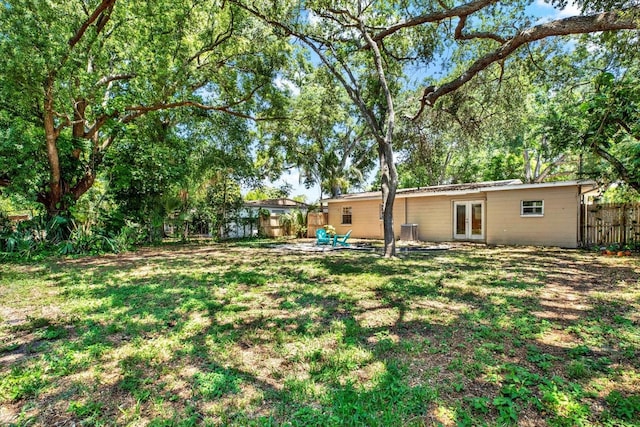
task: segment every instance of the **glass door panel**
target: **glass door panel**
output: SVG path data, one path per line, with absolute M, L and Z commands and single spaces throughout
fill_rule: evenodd
M 483 232 L 482 222 L 483 216 L 483 207 L 482 203 L 471 203 L 471 235 L 474 237 L 482 236 Z
M 466 204 L 456 204 L 456 227 L 455 234 L 457 235 L 466 236 L 467 232 L 466 230 L 467 226 Z

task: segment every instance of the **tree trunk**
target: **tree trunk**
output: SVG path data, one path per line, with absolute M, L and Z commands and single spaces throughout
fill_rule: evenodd
M 49 77 L 45 90 L 44 115 L 44 125 L 46 149 L 50 175 L 48 189 L 38 197 L 38 201 L 44 204 L 49 216 L 54 216 L 65 210 L 63 203 L 63 184 L 58 151 L 57 146 L 58 131 L 55 126 L 54 119 L 54 106 L 53 79 Z
M 332 198 L 336 198 L 340 196 L 342 192 L 340 186 L 336 184 L 334 180 L 332 180 L 331 189 L 331 194 Z
M 389 258 L 394 257 L 396 253 L 395 238 L 393 227 L 393 210 L 398 181 L 397 171 L 394 162 L 393 149 L 391 143 L 393 138 L 395 125 L 395 113 L 393 97 L 387 81 L 381 53 L 378 45 L 367 31 L 363 21 L 359 20 L 359 24 L 362 35 L 371 49 L 380 85 L 384 99 L 380 114 L 384 120 L 385 126 L 381 127 L 375 117 L 374 111 L 361 102 L 360 107 L 364 117 L 368 119 L 371 129 L 377 137 L 381 174 L 381 184 L 383 208 L 383 223 L 385 246 L 384 257 Z
M 383 210 L 384 248 L 384 255 L 387 259 L 396 255 L 395 237 L 393 225 L 393 210 L 398 182 L 397 172 L 393 158 L 393 153 L 391 145 L 387 140 L 381 140 L 378 147 L 381 173 L 381 183 Z
M 49 167 L 49 179 L 48 188 L 38 196 L 38 201 L 44 205 L 48 216 L 52 217 L 61 214 L 66 216 L 71 205 L 76 201 L 93 186 L 96 176 L 95 167 L 101 163 L 102 157 L 94 152 L 93 167 L 87 166 L 85 173 L 72 187 L 63 177 L 60 162 L 60 155 L 57 144 L 60 131 L 55 124 L 53 77 L 49 77 L 45 89 L 43 124 L 44 125 L 46 150 Z M 74 114 L 74 120 L 72 124 L 72 134 L 74 138 L 79 139 L 85 138 L 84 131 L 84 115 L 87 105 L 86 100 L 82 99 L 75 103 Z M 78 147 L 70 153 L 74 161 L 79 161 L 81 151 Z M 93 142 L 95 147 L 97 142 Z
M 526 183 L 531 183 L 533 180 L 531 170 L 529 151 L 525 148 L 523 151 L 524 164 L 525 180 Z

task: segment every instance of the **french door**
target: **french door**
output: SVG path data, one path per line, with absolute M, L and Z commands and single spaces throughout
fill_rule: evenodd
M 454 202 L 454 216 L 453 220 L 454 238 L 464 240 L 484 240 L 484 201 L 466 201 L 464 202 Z

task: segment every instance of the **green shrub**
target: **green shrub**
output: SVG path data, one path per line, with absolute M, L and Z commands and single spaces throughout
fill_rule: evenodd
M 607 396 L 606 401 L 611 409 L 611 413 L 617 418 L 629 421 L 637 420 L 640 416 L 640 395 L 635 395 L 625 396 L 618 391 L 614 390 Z
M 29 368 L 17 366 L 11 369 L 10 373 L 0 380 L 0 401 L 16 401 L 22 399 L 33 397 L 37 397 L 41 390 L 45 385 L 42 369 L 38 368 Z

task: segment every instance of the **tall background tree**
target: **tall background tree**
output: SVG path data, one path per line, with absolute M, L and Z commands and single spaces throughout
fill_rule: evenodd
M 113 207 L 106 213 L 110 218 L 111 229 L 121 227 L 127 219 L 143 225 L 150 231 L 149 236 L 152 240 L 162 237 L 162 223 L 169 217 L 181 227 L 197 216 L 202 233 L 211 232 L 215 235 L 227 225 L 221 218 L 232 217 L 228 215 L 213 215 L 214 212 L 233 212 L 233 206 L 223 203 L 218 206 L 207 206 L 212 201 L 221 202 L 232 201 L 231 197 L 210 198 L 211 188 L 220 188 L 219 192 L 224 195 L 227 188 L 237 187 L 241 184 L 248 186 L 255 185 L 257 172 L 254 167 L 251 137 L 246 120 L 230 115 L 222 115 L 204 111 L 170 110 L 151 113 L 139 119 L 136 125 L 114 145 L 105 158 L 105 167 L 102 177 L 105 195 L 113 203 Z
M 637 38 L 623 34 L 613 37 L 610 33 L 582 38 L 568 61 L 563 67 L 572 70 L 579 67 L 581 72 L 576 72 L 571 84 L 565 84 L 556 88 L 545 101 L 545 106 L 540 115 L 540 122 L 548 136 L 550 147 L 581 157 L 580 176 L 596 179 L 604 184 L 620 182 L 638 192 L 640 188 L 640 102 L 640 56 L 638 52 L 639 42 Z
M 361 187 L 375 164 L 372 154 L 373 140 L 343 88 L 327 70 L 321 67 L 313 67 L 308 60 L 301 59 L 299 66 L 290 71 L 290 78 L 284 78 L 290 88 L 291 99 L 289 117 L 286 122 L 264 123 L 260 126 L 261 131 L 260 138 L 263 144 L 259 154 L 267 161 L 271 171 L 277 175 L 284 171 L 299 168 L 302 183 L 309 187 L 318 184 L 321 190 L 320 198 L 325 194 L 335 197 L 351 189 Z

